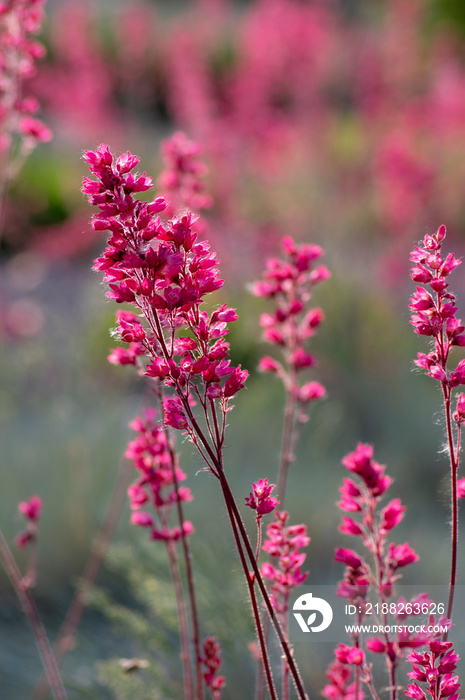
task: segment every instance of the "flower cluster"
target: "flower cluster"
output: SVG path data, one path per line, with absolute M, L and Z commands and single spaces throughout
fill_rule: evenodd
M 5 159 L 14 148 L 14 161 L 10 163 L 10 168 L 13 173 L 22 160 L 34 147 L 38 142 L 51 140 L 51 132 L 42 122 L 32 116 L 39 108 L 39 103 L 34 97 L 22 95 L 22 82 L 35 74 L 35 61 L 44 55 L 44 46 L 30 37 L 40 30 L 45 0 L 5 0 L 0 3 L 0 42 L 3 49 L 0 64 L 0 156 Z
M 107 146 L 100 146 L 96 152 L 87 151 L 84 157 L 98 180 L 84 178 L 83 191 L 100 210 L 92 222 L 94 230 L 109 230 L 111 234 L 104 254 L 95 261 L 94 269 L 103 271 L 109 286 L 107 296 L 119 303 L 127 303 L 134 306 L 138 315 L 127 312 L 118 315 L 118 331 L 123 341 L 129 343 L 129 349 L 112 352 L 110 359 L 113 363 L 136 364 L 138 357 L 144 356 L 149 360 L 144 373 L 172 387 L 178 395 L 165 400 L 165 422 L 178 429 L 187 429 L 191 413 L 192 389 L 206 411 L 216 400 L 220 403 L 224 424 L 216 427 L 217 442 L 221 442 L 229 400 L 244 386 L 248 373 L 240 367 L 232 367 L 229 358 L 229 343 L 224 339 L 229 331 L 227 324 L 237 319 L 235 310 L 223 305 L 210 314 L 200 309 L 206 295 L 224 285 L 218 274 L 218 261 L 207 242 L 200 242 L 195 227 L 196 218 L 191 212 L 162 221 L 158 215 L 166 209 L 167 203 L 164 197 L 159 197 L 150 202 L 135 200 L 133 194 L 151 189 L 153 181 L 145 175 L 132 174 L 140 159 L 126 152 L 115 161 Z M 179 328 L 185 328 L 188 334 L 179 336 Z
M 267 261 L 267 268 L 263 274 L 262 280 L 254 284 L 253 293 L 257 296 L 273 299 L 275 304 L 275 312 L 262 314 L 260 323 L 264 329 L 264 338 L 281 349 L 283 362 L 268 356 L 262 357 L 259 367 L 262 371 L 274 373 L 283 381 L 286 391 L 290 393 L 301 407 L 300 419 L 305 420 L 306 416 L 303 407 L 324 395 L 325 389 L 320 383 L 313 381 L 302 384 L 298 382 L 298 376 L 302 371 L 315 365 L 317 360 L 306 348 L 308 339 L 312 337 L 324 318 L 322 310 L 318 308 L 308 309 L 312 286 L 330 277 L 326 266 L 314 267 L 314 263 L 322 256 L 323 250 L 317 245 L 305 244 L 297 245 L 289 235 L 282 239 L 283 259 L 272 258 Z
M 202 148 L 199 143 L 188 139 L 184 132 L 176 132 L 173 136 L 162 143 L 162 152 L 165 164 L 165 169 L 158 178 L 157 183 L 161 191 L 165 192 L 171 201 L 171 207 L 181 208 L 185 207 L 197 212 L 211 207 L 213 201 L 206 191 L 203 179 L 207 171 L 207 167 L 201 158 Z
M 378 601 L 385 604 L 394 593 L 394 584 L 402 568 L 418 560 L 418 556 L 408 543 L 396 544 L 387 541 L 389 534 L 403 519 L 405 508 L 397 497 L 381 508 L 380 501 L 391 484 L 391 478 L 385 474 L 385 467 L 373 460 L 373 446 L 360 443 L 355 450 L 343 459 L 343 464 L 357 479 L 345 478 L 340 489 L 341 499 L 338 504 L 340 509 L 351 514 L 360 513 L 360 519 L 344 515 L 339 529 L 342 533 L 360 538 L 371 556 L 372 566 L 365 557 L 352 549 L 338 548 L 335 553 L 335 560 L 346 565 L 344 578 L 339 587 L 338 594 L 354 603 L 359 611 L 359 622 L 364 618 L 364 605 L 368 600 L 368 595 L 371 589 Z M 367 648 L 373 652 L 385 654 L 388 669 L 395 667 L 405 648 L 415 648 L 425 643 L 430 636 L 421 633 L 414 634 L 406 630 L 405 625 L 401 625 L 395 639 L 386 634 L 384 638 L 372 638 L 367 640 Z M 425 594 L 421 594 L 406 607 L 412 611 L 421 610 L 421 603 L 425 603 Z
M 36 539 L 37 535 L 37 525 L 42 513 L 42 501 L 40 497 L 34 494 L 28 501 L 19 502 L 18 506 L 18 510 L 24 518 L 26 523 L 26 530 L 17 535 L 15 539 L 17 546 L 23 548 Z
M 288 601 L 291 589 L 302 584 L 309 572 L 302 572 L 301 567 L 305 560 L 306 555 L 300 552 L 300 549 L 307 546 L 311 540 L 306 533 L 306 525 L 300 525 L 288 526 L 288 512 L 276 511 L 274 521 L 267 526 L 267 538 L 262 547 L 272 558 L 277 560 L 277 567 L 267 561 L 263 563 L 261 569 L 263 577 L 271 581 L 271 600 L 273 607 L 281 616 L 285 616 L 288 609 Z
M 460 683 L 458 677 L 453 675 L 460 657 L 454 650 L 452 642 L 442 641 L 437 636 L 428 643 L 429 651 L 421 652 L 411 652 L 407 658 L 413 664 L 413 671 L 408 674 L 411 680 L 415 681 L 403 693 L 414 700 L 426 700 L 427 696 L 425 692 L 417 683 L 427 683 L 426 689 L 432 700 L 444 700 L 448 698 L 452 700 L 458 700 L 460 695 Z M 429 624 L 434 625 L 434 618 L 430 618 Z M 448 621 L 442 620 L 443 624 Z
M 203 646 L 203 652 L 204 656 L 201 659 L 202 664 L 207 668 L 203 674 L 206 685 L 212 692 L 213 700 L 220 700 L 221 694 L 221 690 L 225 685 L 225 680 L 223 676 L 216 675 L 222 663 L 220 655 L 221 651 L 220 647 L 215 637 L 213 636 L 205 639 Z
M 411 272 L 412 279 L 428 288 L 418 286 L 410 301 L 411 321 L 416 333 L 434 339 L 434 349 L 428 354 L 418 353 L 415 363 L 434 379 L 438 380 L 449 393 L 452 388 L 465 384 L 465 360 L 461 360 L 455 369 L 449 371 L 447 365 L 451 349 L 455 346 L 465 346 L 465 328 L 457 315 L 458 310 L 455 304 L 455 297 L 448 289 L 447 277 L 462 262 L 451 253 L 444 257 L 441 250 L 446 233 L 445 226 L 441 226 L 435 234 L 425 236 L 421 246 L 416 246 L 410 258 L 414 265 Z M 465 395 L 461 394 L 454 416 L 457 422 L 465 422 Z
M 335 560 L 346 564 L 347 569 L 345 578 L 339 589 L 340 595 L 350 598 L 364 591 L 368 585 L 373 584 L 384 595 L 389 597 L 399 569 L 418 560 L 416 553 L 406 544 L 396 545 L 390 542 L 386 550 L 387 536 L 402 520 L 405 508 L 399 499 L 393 499 L 377 514 L 380 500 L 391 484 L 391 478 L 385 474 L 385 467 L 373 460 L 373 446 L 360 443 L 355 450 L 343 459 L 343 464 L 347 470 L 358 477 L 357 481 L 346 477 L 340 490 L 341 498 L 338 504 L 339 508 L 345 512 L 360 513 L 362 519 L 359 521 L 344 515 L 339 529 L 342 533 L 360 537 L 377 564 L 378 576 L 375 577 L 366 561 L 352 550 L 341 548 L 336 551 Z
M 176 462 L 176 456 L 170 448 L 165 428 L 156 420 L 155 411 L 147 409 L 144 418 L 135 418 L 130 427 L 138 433 L 136 438 L 129 443 L 125 456 L 133 462 L 140 475 L 136 482 L 127 489 L 132 511 L 131 522 L 141 527 L 150 528 L 153 540 L 176 541 L 183 535 L 190 535 L 193 531 L 193 525 L 185 520 L 181 526 L 170 527 L 170 514 L 176 501 L 192 501 L 190 489 L 178 485 L 187 478 Z M 149 504 L 154 511 L 155 519 L 149 512 L 139 509 Z
M 257 511 L 257 519 L 260 519 L 264 515 L 272 512 L 279 503 L 277 498 L 271 496 L 271 493 L 275 487 L 275 484 L 268 484 L 268 478 L 261 479 L 256 483 L 253 484 L 253 491 L 245 500 L 247 505 L 252 509 Z

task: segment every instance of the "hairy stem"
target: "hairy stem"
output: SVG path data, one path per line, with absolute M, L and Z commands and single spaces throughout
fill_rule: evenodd
M 24 612 L 30 623 L 42 661 L 49 685 L 52 691 L 55 700 L 66 700 L 66 694 L 59 671 L 58 666 L 33 599 L 30 592 L 29 588 L 23 585 L 21 575 L 13 556 L 1 532 L 0 533 L 0 554 L 7 574 L 15 590 Z
M 459 456 L 457 447 L 457 456 L 455 448 L 453 431 L 452 428 L 450 398 L 450 389 L 443 384 L 444 407 L 445 412 L 450 464 L 451 484 L 451 518 L 452 522 L 451 535 L 451 560 L 448 603 L 447 610 L 447 618 L 451 620 L 453 607 L 457 567 L 458 537 L 458 511 L 457 488 L 457 476 L 458 462 Z M 447 631 L 444 636 L 445 641 L 447 638 Z
M 266 642 L 264 635 L 254 587 L 255 581 L 255 576 L 249 572 L 246 560 L 233 511 L 227 495 L 223 489 L 226 504 L 234 536 L 246 579 L 252 606 L 253 614 L 256 630 L 260 645 L 261 656 L 268 687 L 272 700 L 278 700 L 271 670 Z

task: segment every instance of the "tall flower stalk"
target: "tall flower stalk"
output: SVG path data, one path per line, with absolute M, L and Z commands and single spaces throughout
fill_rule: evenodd
M 254 590 L 256 581 L 289 665 L 291 675 L 300 698 L 307 697 L 286 636 L 277 620 L 252 547 L 224 469 L 223 452 L 227 415 L 232 408 L 231 401 L 243 387 L 248 375 L 247 370 L 232 366 L 229 357 L 228 324 L 237 318 L 235 310 L 224 305 L 209 313 L 201 309 L 205 296 L 219 289 L 223 283 L 218 274 L 218 261 L 207 242 L 199 240 L 195 227 L 196 217 L 190 212 L 162 221 L 158 215 L 166 209 L 166 199 L 159 197 L 150 202 L 135 200 L 133 194 L 151 189 L 152 181 L 148 176 L 131 174 L 140 159 L 127 153 L 115 160 L 105 145 L 95 151 L 87 151 L 84 157 L 97 180 L 84 179 L 83 190 L 100 210 L 92 224 L 95 230 L 110 230 L 110 235 L 105 253 L 95 261 L 94 269 L 103 271 L 109 287 L 107 296 L 119 303 L 128 303 L 138 314 L 126 319 L 122 339 L 129 343 L 129 348 L 119 353 L 120 362 L 130 364 L 143 361 L 145 375 L 163 383 L 169 392 L 163 399 L 164 424 L 184 432 L 198 449 L 207 469 L 219 481 L 250 595 L 264 664 L 269 664 L 268 653 L 261 629 L 261 622 Z M 270 672 L 268 682 L 271 696 L 276 698 Z
M 362 542 L 370 557 L 348 548 L 337 548 L 334 559 L 346 566 L 344 577 L 338 588 L 338 594 L 352 603 L 358 611 L 357 624 L 361 624 L 365 616 L 370 599 L 371 592 L 378 603 L 379 623 L 384 630 L 390 627 L 389 618 L 392 610 L 408 609 L 413 614 L 420 614 L 427 601 L 424 593 L 405 606 L 390 605 L 395 592 L 394 586 L 403 568 L 417 561 L 419 557 L 408 543 L 396 544 L 388 541 L 390 534 L 403 519 L 405 508 L 397 497 L 381 508 L 381 501 L 392 483 L 391 479 L 385 472 L 385 467 L 374 460 L 372 446 L 360 443 L 355 450 L 343 459 L 343 464 L 353 478 L 344 478 L 340 491 L 341 499 L 338 505 L 342 511 L 351 514 L 343 516 L 339 529 L 343 534 L 356 538 Z M 404 625 L 397 625 L 403 629 L 395 636 L 385 630 L 382 637 L 367 638 L 366 643 L 367 650 L 384 655 L 389 678 L 390 698 L 396 700 L 397 694 L 396 674 L 405 648 L 416 648 L 425 644 L 429 637 L 424 634 L 412 634 L 404 629 Z M 366 662 L 360 634 L 353 633 L 353 648 L 341 643 L 335 653 L 339 664 L 354 666 L 354 684 L 355 700 L 361 699 L 361 682 L 369 688 L 375 700 L 373 680 L 369 666 Z
M 265 355 L 258 364 L 261 371 L 273 373 L 281 379 L 286 394 L 281 451 L 277 482 L 279 499 L 283 505 L 289 467 L 293 460 L 301 424 L 308 419 L 308 408 L 310 403 L 323 397 L 326 389 L 317 381 L 302 382 L 302 372 L 316 365 L 316 357 L 308 352 L 308 342 L 324 319 L 321 308 L 308 308 L 313 287 L 331 276 L 325 265 L 314 265 L 323 254 L 322 248 L 312 244 L 296 244 L 289 235 L 282 239 L 283 258 L 270 258 L 261 280 L 254 284 L 252 290 L 255 295 L 273 300 L 275 307 L 273 313 L 264 313 L 261 317 L 264 339 L 280 349 L 281 361 Z
M 290 465 L 294 460 L 301 425 L 308 420 L 308 414 L 311 403 L 325 396 L 325 387 L 317 381 L 306 382 L 301 379 L 305 371 L 315 366 L 317 358 L 308 351 L 308 343 L 325 317 L 321 308 L 309 308 L 313 287 L 331 276 L 325 265 L 316 264 L 323 254 L 321 246 L 304 243 L 299 245 L 288 235 L 282 239 L 282 258 L 270 258 L 260 280 L 251 287 L 254 295 L 272 300 L 274 307 L 273 313 L 263 313 L 260 320 L 264 339 L 279 350 L 280 360 L 267 355 L 261 358 L 259 365 L 261 371 L 274 374 L 282 381 L 285 393 L 285 401 L 281 445 L 277 478 L 278 494 L 283 506 Z M 256 700 L 264 700 L 265 688 L 261 664 L 259 659 L 257 677 Z M 283 688 L 288 689 L 285 680 L 287 672 L 286 660 L 283 660 Z M 269 631 L 269 621 L 266 617 L 263 624 L 266 638 Z
M 426 235 L 420 245 L 415 247 L 410 258 L 414 265 L 411 272 L 412 279 L 424 286 L 418 286 L 410 301 L 411 320 L 415 333 L 431 338 L 434 347 L 428 354 L 418 353 L 415 364 L 440 383 L 443 399 L 450 469 L 451 495 L 451 556 L 447 618 L 452 617 L 457 568 L 458 540 L 458 496 L 457 479 L 460 455 L 461 426 L 465 419 L 465 394 L 460 394 L 454 411 L 452 405 L 454 388 L 465 384 L 465 360 L 461 360 L 456 366 L 452 363 L 451 352 L 454 346 L 465 347 L 465 328 L 458 317 L 455 296 L 449 291 L 448 276 L 461 262 L 453 253 L 443 256 L 442 247 L 446 234 L 446 228 L 442 224 L 434 235 Z

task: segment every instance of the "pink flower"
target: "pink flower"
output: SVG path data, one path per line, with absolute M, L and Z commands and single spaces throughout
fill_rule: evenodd
M 356 570 L 362 568 L 363 561 L 356 552 L 350 549 L 338 548 L 335 552 L 334 561 L 343 563 L 347 566 L 351 568 Z
M 201 663 L 205 666 L 205 670 L 203 674 L 207 688 L 213 691 L 214 700 L 220 700 L 220 691 L 225 685 L 225 680 L 223 676 L 218 676 L 217 673 L 222 664 L 221 655 L 221 650 L 216 638 L 213 636 L 205 639 L 203 645 L 203 655 L 200 659 Z
M 275 511 L 275 519 L 267 527 L 267 538 L 262 547 L 272 557 L 277 560 L 277 567 L 268 562 L 262 563 L 262 576 L 273 582 L 271 588 L 272 596 L 271 601 L 275 611 L 281 615 L 285 615 L 288 609 L 288 602 L 290 591 L 293 587 L 301 585 L 307 576 L 309 572 L 302 572 L 301 567 L 305 559 L 305 555 L 299 551 L 302 547 L 306 547 L 310 542 L 305 525 L 287 526 L 288 512 Z
M 355 521 L 349 517 L 343 516 L 341 525 L 339 527 L 340 532 L 351 535 L 355 535 L 355 536 L 363 534 L 363 530 L 359 524 Z
M 381 522 L 380 526 L 382 530 L 386 532 L 391 530 L 397 526 L 401 521 L 406 508 L 401 503 L 400 499 L 394 499 L 381 511 Z
M 282 354 L 281 363 L 267 356 L 260 361 L 259 368 L 263 371 L 275 373 L 283 382 L 286 392 L 299 402 L 299 420 L 305 421 L 307 417 L 304 411 L 305 405 L 322 397 L 325 392 L 324 387 L 316 381 L 302 385 L 298 380 L 298 375 L 316 364 L 316 359 L 306 348 L 307 343 L 323 320 L 323 312 L 320 308 L 308 309 L 308 304 L 313 286 L 329 276 L 326 268 L 319 270 L 312 269 L 313 263 L 324 253 L 320 247 L 308 244 L 297 244 L 289 235 L 282 239 L 283 259 L 274 258 L 268 259 L 261 281 L 253 285 L 253 293 L 258 296 L 263 296 L 274 300 L 274 312 L 262 314 L 260 322 L 264 329 L 263 338 L 279 348 Z
M 21 514 L 29 521 L 33 522 L 37 522 L 40 518 L 42 510 L 42 499 L 38 496 L 34 495 L 28 501 L 20 502 L 18 505 L 18 509 Z
M 365 657 L 363 650 L 359 648 L 355 647 L 350 647 L 345 644 L 340 643 L 336 649 L 335 652 L 336 657 L 339 662 L 345 664 L 349 664 L 359 666 L 364 663 Z
M 20 122 L 19 128 L 22 135 L 28 137 L 29 137 L 38 142 L 47 142 L 51 140 L 53 135 L 49 128 L 44 125 L 40 120 L 29 117 L 24 117 Z
M 366 639 L 366 645 L 369 650 L 375 653 L 384 653 L 386 650 L 386 644 L 381 638 L 377 637 L 371 637 Z
M 132 524 L 142 527 L 153 527 L 153 520 L 152 516 L 148 513 L 144 511 L 139 511 L 131 513 L 131 520 Z
M 457 480 L 457 497 L 460 498 L 465 498 L 465 476 L 461 479 Z
M 305 384 L 300 388 L 299 397 L 300 401 L 304 403 L 309 403 L 307 402 L 318 400 L 324 396 L 326 392 L 325 387 L 318 382 L 314 381 Z
M 415 552 L 407 543 L 400 545 L 394 545 L 392 542 L 389 546 L 389 550 L 388 555 L 391 562 L 391 566 L 395 569 L 411 564 L 419 560 L 419 556 Z
M 261 517 L 265 514 L 271 513 L 279 502 L 276 497 L 270 497 L 271 492 L 275 488 L 275 484 L 268 484 L 268 480 L 266 477 L 265 479 L 261 479 L 256 483 L 253 484 L 253 493 L 251 493 L 249 497 L 246 497 L 246 504 L 251 508 L 257 511 L 257 517 Z

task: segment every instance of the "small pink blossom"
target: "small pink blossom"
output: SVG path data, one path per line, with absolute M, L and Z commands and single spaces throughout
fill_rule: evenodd
M 153 527 L 153 520 L 152 516 L 148 513 L 144 511 L 138 511 L 131 514 L 131 520 L 132 524 L 142 527 Z
M 263 576 L 272 582 L 271 587 L 272 596 L 271 601 L 275 611 L 281 615 L 285 615 L 288 609 L 288 601 L 291 589 L 302 584 L 309 572 L 303 572 L 301 568 L 307 556 L 298 550 L 309 545 L 310 539 L 306 533 L 306 527 L 303 525 L 287 526 L 288 512 L 275 511 L 275 519 L 267 526 L 267 538 L 261 548 L 276 560 L 276 566 L 268 562 L 264 562 L 261 568 Z
M 389 546 L 388 556 L 392 567 L 395 569 L 406 566 L 419 560 L 419 556 L 415 552 L 407 543 L 400 545 L 395 545 L 391 543 Z
M 34 495 L 27 501 L 20 502 L 18 505 L 18 509 L 21 514 L 29 521 L 33 522 L 37 522 L 40 518 L 42 510 L 42 499 L 38 496 Z
M 205 667 L 203 674 L 206 686 L 213 692 L 213 700 L 220 700 L 221 689 L 225 686 L 225 680 L 223 676 L 218 676 L 217 673 L 222 664 L 221 655 L 221 650 L 216 638 L 213 636 L 205 639 L 203 645 L 203 655 L 200 660 Z
M 461 479 L 457 480 L 457 497 L 460 498 L 465 498 L 465 476 Z
M 257 511 L 257 517 L 260 518 L 264 515 L 272 512 L 279 502 L 276 497 L 269 497 L 275 486 L 275 484 L 268 484 L 268 480 L 266 477 L 265 479 L 261 479 L 256 483 L 253 484 L 253 492 L 245 500 L 247 505 L 251 508 Z
M 274 312 L 262 314 L 260 322 L 264 329 L 263 336 L 265 340 L 278 347 L 282 356 L 280 362 L 268 356 L 263 357 L 259 365 L 260 370 L 276 374 L 282 381 L 286 391 L 293 399 L 300 423 L 307 419 L 307 404 L 323 397 L 325 393 L 324 387 L 317 382 L 302 384 L 299 377 L 304 371 L 315 366 L 317 360 L 307 349 L 308 339 L 312 337 L 324 318 L 322 310 L 318 308 L 309 309 L 308 304 L 313 286 L 329 276 L 326 268 L 313 269 L 314 262 L 323 254 L 323 250 L 318 246 L 307 244 L 298 244 L 289 236 L 285 236 L 282 241 L 283 258 L 269 258 L 261 281 L 253 284 L 253 294 L 274 300 Z
M 360 666 L 364 663 L 365 659 L 365 655 L 362 649 L 355 647 L 350 647 L 345 644 L 340 643 L 336 649 L 335 654 L 338 661 L 344 664 L 349 664 L 353 665 Z

